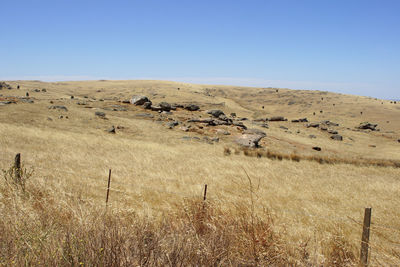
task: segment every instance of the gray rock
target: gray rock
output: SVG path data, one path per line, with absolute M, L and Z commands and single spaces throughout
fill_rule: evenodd
M 186 126 L 181 126 L 179 129 L 185 132 L 188 132 L 190 128 Z
M 175 121 L 167 123 L 167 125 L 169 129 L 173 129 L 174 127 L 179 125 L 179 123 L 180 122 Z
M 111 106 L 113 111 L 127 111 L 127 108 L 123 106 L 119 105 L 113 105 Z
M 221 115 L 225 115 L 223 111 L 219 110 L 211 110 L 207 111 L 207 114 L 209 114 L 216 118 L 217 118 Z
M 287 119 L 281 116 L 274 116 L 270 118 L 269 117 L 268 121 L 287 121 Z
M 149 97 L 138 95 L 136 95 L 131 98 L 130 103 L 136 105 L 142 105 L 146 102 L 152 102 L 147 98 Z
M 284 126 L 279 126 L 279 128 L 286 130 L 288 130 L 288 128 Z
M 107 129 L 107 132 L 110 133 L 115 134 L 116 132 L 116 128 L 115 130 L 114 124 L 111 128 Z
M 234 118 L 237 116 L 236 113 L 230 113 L 230 116 Z
M 146 109 L 151 109 L 152 103 L 150 102 L 146 102 L 143 104 L 143 108 Z
M 187 104 L 189 105 L 185 105 L 184 108 L 185 109 L 191 111 L 196 111 L 200 109 L 201 108 L 197 105 L 193 104 Z
M 210 139 L 212 140 L 210 141 L 215 142 L 219 142 L 219 138 L 217 137 L 215 137 Z
M 160 107 L 162 111 L 170 111 L 171 109 L 171 105 L 169 103 L 165 102 L 161 102 L 160 104 L 159 102 L 159 107 Z
M 150 110 L 151 109 L 153 111 L 161 111 L 161 107 L 157 106 L 151 106 Z
M 301 122 L 308 122 L 308 119 L 306 118 L 301 118 L 299 119 L 295 119 L 290 122 L 296 123 Z
M 139 113 L 134 115 L 135 117 L 144 118 L 154 118 L 154 115 L 153 115 L 149 113 Z
M 330 129 L 329 128 L 328 133 L 333 134 L 333 135 L 338 134 L 338 131 Z
M 233 120 L 232 125 L 242 128 L 246 130 L 248 128 L 241 122 L 234 121 Z
M 238 145 L 246 147 L 253 148 L 259 147 L 259 143 L 261 139 L 265 137 L 264 135 L 250 134 L 244 134 L 242 135 L 236 139 L 235 140 L 235 141 Z
M 266 136 L 266 133 L 263 131 L 258 129 L 252 128 L 248 129 L 247 129 L 242 133 L 244 134 L 248 134 L 259 135 Z
M 309 127 L 316 128 L 320 126 L 320 124 L 318 123 L 310 123 L 306 125 L 307 128 L 311 128 Z
M 368 129 L 374 131 L 378 129 L 376 129 L 377 125 L 378 124 L 373 124 L 368 122 L 364 122 L 362 123 L 356 128 L 361 129 Z
M 101 118 L 105 118 L 106 116 L 107 115 L 103 112 L 97 111 L 95 112 L 95 116 L 97 116 Z
M 65 106 L 59 105 L 52 105 L 47 108 L 52 109 L 56 109 L 65 111 L 69 111 L 68 110 Z
M 317 137 L 314 135 L 309 135 L 309 138 L 314 139 Z
M 341 141 L 343 140 L 343 137 L 341 135 L 337 134 L 333 135 L 330 137 L 330 138 L 334 140 Z

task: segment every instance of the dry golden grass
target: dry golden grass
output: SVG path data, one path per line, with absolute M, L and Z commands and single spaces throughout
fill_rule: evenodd
M 218 90 L 213 98 L 196 92 L 203 92 L 207 86 L 200 86 L 165 82 L 101 81 L 96 82 L 57 83 L 20 82 L 23 88 L 47 88 L 49 93 L 31 93 L 35 99 L 35 104 L 13 104 L 0 107 L 0 169 L 9 169 L 16 153 L 21 153 L 25 168 L 34 168 L 34 174 L 27 183 L 25 193 L 0 178 L 0 265 L 126 265 L 171 265 L 237 266 L 268 265 L 331 266 L 356 265 L 358 261 L 364 208 L 368 206 L 372 207 L 372 217 L 370 266 L 400 265 L 400 212 L 399 208 L 400 168 L 346 164 L 322 164 L 301 158 L 316 156 L 355 160 L 359 157 L 384 161 L 400 160 L 400 151 L 394 139 L 399 132 L 396 107 L 391 106 L 381 110 L 367 99 L 347 96 L 337 97 L 343 104 L 343 115 L 326 118 L 341 124 L 341 133 L 356 140 L 351 146 L 331 140 L 322 132 L 286 122 L 275 124 L 271 122 L 264 145 L 296 160 L 272 160 L 267 157 L 247 157 L 230 148 L 230 137 L 221 137 L 220 144 L 211 145 L 196 141 L 183 141 L 182 135 L 199 136 L 198 132 L 183 133 L 176 130 L 167 130 L 163 124 L 133 116 L 144 111 L 128 105 L 128 112 L 105 111 L 109 120 L 96 119 L 93 112 L 116 101 L 111 100 L 89 102 L 95 109 L 87 109 L 74 104 L 85 95 L 98 98 L 126 98 L 131 94 L 143 92 L 150 96 L 153 91 L 155 101 L 191 102 L 194 98 L 204 109 L 225 101 L 224 111 L 251 118 L 260 116 L 243 100 L 234 100 L 240 89 L 220 87 L 233 96 L 226 98 Z M 360 123 L 350 114 L 352 99 L 391 117 L 390 130 L 386 123 L 380 133 L 362 133 L 345 129 Z M 296 104 L 285 109 L 271 103 L 268 111 L 291 118 L 300 117 Z M 108 213 L 104 214 L 108 168 L 113 170 Z M 50 101 L 68 106 L 68 113 L 46 109 Z M 112 124 L 126 127 L 114 136 L 103 131 Z M 207 206 L 203 209 L 202 195 L 204 184 L 208 184 Z M 316 142 L 325 149 L 318 155 L 310 149 Z M 290 131 L 301 130 L 299 135 L 284 132 L 279 125 L 289 125 Z M 25 91 L 3 91 L 0 94 L 23 95 Z M 305 101 L 299 92 L 291 92 L 291 98 L 297 96 Z M 59 114 L 68 115 L 69 119 L 57 119 Z M 308 134 L 317 134 L 317 139 L 308 139 Z M 176 112 L 176 116 L 191 115 L 184 112 Z M 75 95 L 75 100 L 67 99 L 70 94 Z M 367 145 L 372 143 L 378 146 L 374 149 Z M 292 154 L 300 156 L 299 163 Z M 202 129 L 209 136 L 211 130 Z M 375 120 L 386 120 L 383 116 Z

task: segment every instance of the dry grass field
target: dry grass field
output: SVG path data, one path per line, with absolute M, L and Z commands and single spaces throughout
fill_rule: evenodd
M 0 170 L 9 170 L 17 153 L 21 153 L 23 166 L 28 172 L 22 176 L 28 178 L 24 190 L 5 172 L 0 181 L 0 265 L 9 266 L 39 265 L 54 266 L 358 266 L 364 207 L 372 207 L 372 218 L 369 260 L 370 266 L 400 266 L 400 103 L 386 100 L 316 91 L 300 91 L 287 89 L 202 85 L 162 81 L 92 81 L 48 83 L 36 81 L 8 81 L 13 89 L 0 89 Z M 205 110 L 222 109 L 227 116 L 234 112 L 246 127 L 265 131 L 267 136 L 260 141 L 260 148 L 245 150 L 235 145 L 234 140 L 244 130 L 232 125 L 211 126 L 187 121 L 192 118 L 210 118 Z M 123 102 L 135 95 L 146 95 L 155 104 L 162 102 L 200 105 L 200 111 L 190 111 L 180 108 L 170 113 L 161 113 Z M 331 121 L 339 126 L 328 126 L 343 137 L 342 141 L 332 140 L 326 130 L 290 121 L 305 117 L 311 122 Z M 283 115 L 288 121 L 266 121 L 268 128 L 261 127 L 257 119 Z M 359 124 L 366 121 L 378 124 L 379 131 L 355 129 Z M 105 202 L 108 170 L 112 168 L 111 187 L 107 211 Z M 267 154 L 290 155 L 292 159 L 272 159 Z M 52 105 L 64 105 L 69 111 L 48 108 Z M 179 125 L 170 130 L 167 126 L 170 121 L 178 121 Z M 208 184 L 207 201 L 203 201 L 204 184 Z M 94 114 L 99 111 L 106 114 L 105 119 Z M 115 134 L 106 131 L 115 125 Z M 219 141 L 209 141 L 218 136 Z M 322 151 L 311 149 L 318 146 Z

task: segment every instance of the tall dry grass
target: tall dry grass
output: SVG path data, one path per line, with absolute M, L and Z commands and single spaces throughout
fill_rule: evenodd
M 59 192 L 46 189 L 31 180 L 25 190 L 2 178 L 0 185 L 0 209 L 2 216 L 0 223 L 0 264 L 6 266 L 185 266 L 308 266 L 312 264 L 311 249 L 306 242 L 294 245 L 285 241 L 284 234 L 275 228 L 274 217 L 266 209 L 261 215 L 255 212 L 254 184 L 248 176 L 250 205 L 246 203 L 238 203 L 229 209 L 224 209 L 214 201 L 205 201 L 196 198 L 186 199 L 174 207 L 174 213 L 161 213 L 155 216 L 138 215 L 135 211 L 127 209 L 111 209 L 106 211 L 104 206 L 88 201 L 83 201 L 73 195 L 68 198 L 61 198 Z M 338 234 L 325 241 L 323 248 L 326 266 L 353 266 L 356 262 L 356 251 L 345 239 L 344 235 Z

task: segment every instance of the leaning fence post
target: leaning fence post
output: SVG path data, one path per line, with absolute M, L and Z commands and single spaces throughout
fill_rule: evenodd
M 207 193 L 207 184 L 205 184 L 204 192 L 203 201 L 206 201 Z
M 363 227 L 360 256 L 360 265 L 363 266 L 368 266 L 368 259 L 369 239 L 370 233 L 371 213 L 371 208 L 365 208 L 364 220 Z
M 17 155 L 16 153 L 15 160 L 14 168 L 15 172 L 15 180 L 18 184 L 21 180 L 21 155 L 19 152 Z
M 111 169 L 109 169 L 108 185 L 107 188 L 106 203 L 106 208 L 108 204 L 109 194 L 110 187 L 111 175 Z

